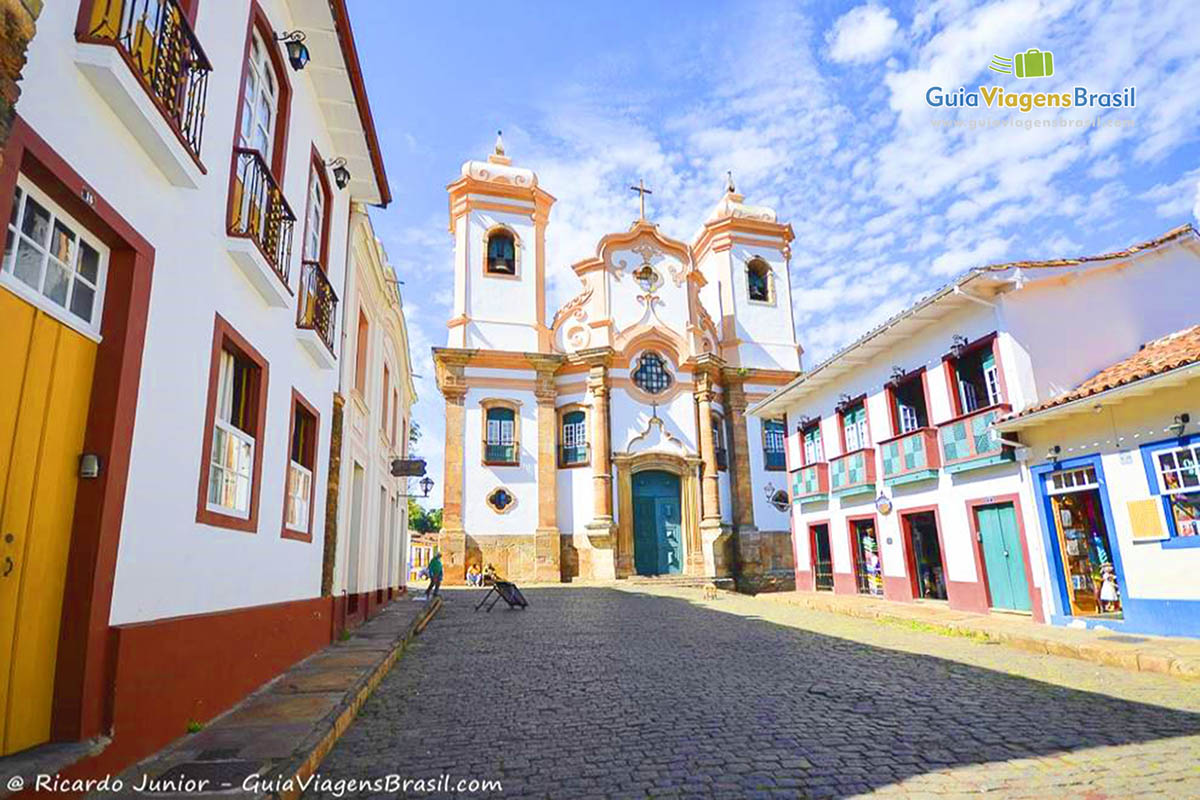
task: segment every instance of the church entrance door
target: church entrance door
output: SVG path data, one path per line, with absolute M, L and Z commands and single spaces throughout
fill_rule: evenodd
M 632 477 L 632 487 L 635 571 L 641 575 L 679 574 L 683 563 L 682 541 L 680 477 L 666 471 L 648 470 L 635 473 Z

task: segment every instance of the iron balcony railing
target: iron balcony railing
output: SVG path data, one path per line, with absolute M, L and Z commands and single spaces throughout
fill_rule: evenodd
M 293 228 L 296 219 L 263 156 L 256 149 L 234 148 L 234 177 L 230 204 L 229 235 L 252 239 L 272 268 L 287 286 L 289 279 Z
M 814 565 L 814 588 L 819 591 L 832 591 L 834 586 L 832 562 L 828 559 L 823 560 L 817 559 Z
M 303 261 L 301 267 L 301 275 L 298 296 L 297 319 L 297 328 L 315 331 L 332 355 L 334 351 L 334 333 L 338 298 L 322 266 L 317 261 Z
M 583 465 L 589 463 L 590 455 L 590 445 L 586 443 L 575 445 L 558 445 L 558 462 L 560 467 L 567 467 Z
M 515 465 L 518 463 L 517 458 L 516 444 L 508 444 L 486 443 L 485 446 L 484 459 L 485 463 L 491 465 L 504 466 Z
M 86 34 L 79 37 L 80 41 L 111 45 L 120 53 L 191 156 L 199 164 L 205 116 L 208 78 L 212 67 L 177 0 L 92 0 L 92 11 Z
M 938 433 L 935 428 L 927 427 L 905 433 L 877 444 L 881 452 L 884 483 L 891 485 L 936 477 L 941 462 L 938 444 Z
M 992 427 L 993 421 L 1011 411 L 1011 406 L 1007 404 L 995 404 L 963 415 L 938 425 L 939 438 L 943 467 L 949 472 L 959 472 L 1012 460 L 1014 456 L 1012 448 L 1003 444 L 999 435 Z

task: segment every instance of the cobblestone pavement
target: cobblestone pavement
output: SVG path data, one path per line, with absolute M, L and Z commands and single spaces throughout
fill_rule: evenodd
M 974 641 L 731 595 L 703 603 L 697 591 L 599 588 L 530 589 L 528 611 L 471 612 L 478 593 L 450 591 L 443 611 L 387 678 L 319 769 L 322 779 L 377 778 L 390 774 L 455 786 L 460 779 L 500 780 L 503 796 L 522 797 L 904 797 L 1200 798 L 1200 690 L 1192 682 L 982 644 Z

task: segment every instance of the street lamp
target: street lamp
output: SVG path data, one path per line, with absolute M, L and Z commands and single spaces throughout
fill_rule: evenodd
M 305 35 L 302 31 L 295 31 L 285 32 L 277 36 L 277 40 L 285 43 L 289 61 L 293 69 L 297 71 L 303 70 L 311 58 L 308 48 L 304 43 Z
M 433 479 L 427 476 L 418 481 L 423 493 L 423 497 L 428 497 L 434 483 Z
M 336 184 L 340 190 L 345 189 L 351 179 L 351 174 L 346 166 L 346 158 L 338 157 L 325 162 L 326 166 L 330 167 L 333 173 Z

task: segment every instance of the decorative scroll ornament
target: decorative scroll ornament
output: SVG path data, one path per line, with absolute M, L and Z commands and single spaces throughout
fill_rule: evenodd
M 568 302 L 558 310 L 552 320 L 551 327 L 554 328 L 558 326 L 560 322 L 565 320 L 571 316 L 579 320 L 585 319 L 587 315 L 584 307 L 590 299 L 593 293 L 593 288 L 587 288 Z

